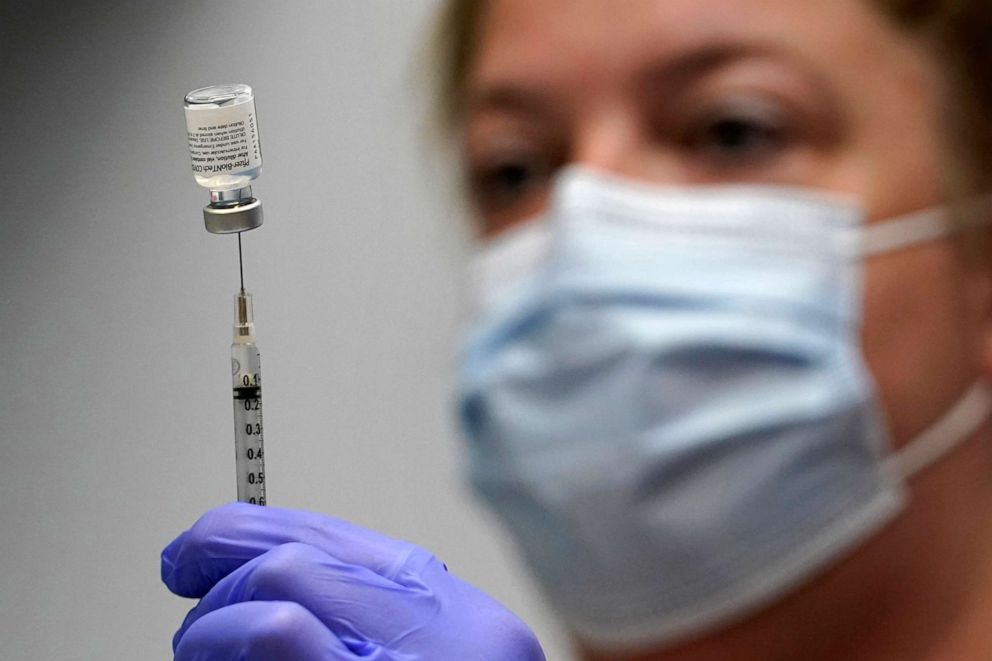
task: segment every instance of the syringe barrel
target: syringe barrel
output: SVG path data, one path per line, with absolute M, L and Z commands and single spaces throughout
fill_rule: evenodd
M 232 369 L 232 381 L 235 433 L 237 495 L 239 501 L 262 505 L 266 504 L 264 461 L 264 429 L 262 405 L 260 355 L 257 346 L 253 343 L 236 341 L 231 345 Z

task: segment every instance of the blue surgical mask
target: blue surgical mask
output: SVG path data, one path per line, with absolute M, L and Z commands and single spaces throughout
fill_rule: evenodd
M 865 257 L 944 237 L 952 226 L 945 214 L 936 211 L 867 226 L 857 205 L 830 195 L 777 187 L 660 188 L 586 170 L 569 169 L 559 178 L 548 215 L 487 246 L 476 262 L 476 322 L 460 356 L 459 409 L 469 445 L 471 481 L 511 530 L 551 603 L 577 635 L 601 647 L 668 643 L 732 622 L 775 600 L 875 534 L 906 505 L 907 478 L 977 431 L 992 409 L 990 387 L 976 384 L 933 428 L 894 454 L 877 393 L 860 348 Z

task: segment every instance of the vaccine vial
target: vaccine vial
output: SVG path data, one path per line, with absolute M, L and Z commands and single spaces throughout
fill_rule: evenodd
M 207 230 L 216 233 L 231 233 L 253 229 L 262 224 L 261 203 L 252 196 L 251 183 L 261 174 L 262 158 L 253 88 L 245 84 L 223 84 L 193 90 L 185 96 L 185 113 L 189 148 L 194 178 L 197 184 L 210 191 L 210 204 L 204 208 L 204 218 Z

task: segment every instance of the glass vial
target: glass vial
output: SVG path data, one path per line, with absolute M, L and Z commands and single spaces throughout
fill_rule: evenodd
M 225 84 L 206 87 L 191 91 L 185 97 L 185 113 L 189 148 L 194 178 L 197 183 L 210 191 L 210 203 L 204 210 L 204 218 L 208 230 L 215 233 L 228 233 L 248 230 L 260 226 L 262 219 L 260 202 L 252 197 L 251 183 L 260 175 L 262 160 L 257 117 L 252 87 L 245 84 Z

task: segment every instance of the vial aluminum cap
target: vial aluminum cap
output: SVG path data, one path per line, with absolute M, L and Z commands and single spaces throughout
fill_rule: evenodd
M 228 234 L 252 230 L 262 225 L 263 221 L 262 205 L 260 200 L 253 198 L 246 202 L 231 206 L 222 207 L 211 205 L 204 206 L 203 213 L 205 226 L 208 231 L 215 234 Z

